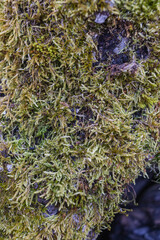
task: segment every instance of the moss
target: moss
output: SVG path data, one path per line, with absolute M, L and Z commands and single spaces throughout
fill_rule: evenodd
M 145 1 L 145 5 L 138 1 L 116 1 L 118 6 L 113 8 L 104 1 L 53 1 L 43 0 L 33 1 L 9 0 L 1 1 L 0 10 L 1 21 L 0 44 L 0 74 L 2 93 L 0 109 L 1 117 L 1 152 L 0 165 L 4 169 L 0 174 L 1 209 L 0 220 L 1 224 L 0 233 L 2 239 L 86 239 L 91 230 L 98 232 L 105 227 L 109 228 L 115 214 L 124 211 L 120 205 L 126 201 L 123 194 L 127 185 L 133 182 L 142 172 L 145 176 L 145 169 L 150 163 L 148 156 L 155 156 L 159 150 L 159 96 L 160 91 L 159 76 L 160 69 L 158 63 L 159 54 L 158 33 L 157 23 L 159 24 L 158 12 L 159 8 L 158 1 Z M 147 46 L 150 51 L 150 55 L 146 61 L 136 60 L 139 67 L 138 74 L 131 75 L 127 72 L 112 76 L 106 69 L 107 63 L 103 64 L 99 71 L 93 67 L 94 57 L 93 53 L 97 51 L 97 42 L 93 35 L 93 31 L 101 33 L 101 28 L 112 28 L 116 22 L 123 19 L 130 22 L 130 29 L 133 42 Z M 100 11 L 110 11 L 110 16 L 102 27 L 94 23 L 95 14 Z M 45 214 L 49 205 L 56 206 L 57 212 L 47 218 Z M 12 172 L 7 170 L 7 163 L 13 166 Z M 39 200 L 44 199 L 45 205 Z M 136 11 L 132 10 L 135 5 Z

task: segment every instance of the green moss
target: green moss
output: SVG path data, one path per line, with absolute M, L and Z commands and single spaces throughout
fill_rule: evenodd
M 0 79 L 4 97 L 0 97 L 1 129 L 1 152 L 0 165 L 4 169 L 0 174 L 0 226 L 0 234 L 2 239 L 86 239 L 91 229 L 98 233 L 103 226 L 109 228 L 115 214 L 124 211 L 120 206 L 126 201 L 123 194 L 127 185 L 133 182 L 142 172 L 145 176 L 145 169 L 151 163 L 145 159 L 150 155 L 154 156 L 159 150 L 159 112 L 160 90 L 159 75 L 160 71 L 158 63 L 159 54 L 158 33 L 157 23 L 159 24 L 158 14 L 159 8 L 158 1 L 146 1 L 146 5 L 138 1 L 116 1 L 118 6 L 112 9 L 103 1 L 54 1 L 42 0 L 35 1 L 19 0 L 1 1 L 0 10 L 1 25 L 0 40 Z M 96 42 L 92 37 L 90 26 L 95 30 L 99 27 L 94 23 L 96 11 L 108 10 L 112 12 L 106 23 L 107 25 L 114 24 L 114 20 L 125 18 L 136 26 L 132 29 L 134 41 L 140 43 L 145 42 L 150 50 L 150 54 L 147 60 L 139 62 L 138 74 L 134 76 L 124 73 L 113 78 L 108 77 L 105 67 L 98 71 L 93 68 L 94 57 L 92 53 L 97 51 Z M 51 204 L 57 207 L 57 213 L 45 218 L 46 207 Z M 7 164 L 12 164 L 13 170 L 9 173 L 6 168 Z M 47 205 L 40 202 L 39 198 L 47 200 Z M 136 11 L 132 10 L 134 4 Z M 137 115 L 142 112 L 141 116 Z

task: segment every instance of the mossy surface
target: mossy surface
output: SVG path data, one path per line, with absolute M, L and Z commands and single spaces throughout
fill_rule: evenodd
M 0 42 L 0 76 L 1 86 L 0 109 L 1 117 L 0 124 L 1 150 L 0 165 L 1 169 L 0 176 L 0 239 L 29 239 L 86 239 L 91 229 L 98 233 L 103 226 L 109 228 L 115 214 L 122 211 L 121 204 L 125 202 L 124 191 L 129 184 L 135 181 L 139 174 L 145 174 L 145 169 L 150 163 L 150 158 L 159 153 L 160 103 L 160 85 L 159 76 L 160 71 L 159 60 L 160 56 L 159 33 L 159 1 L 116 1 L 117 5 L 113 8 L 103 0 L 54 1 L 44 0 L 6 0 L 0 2 L 0 17 L 1 21 Z M 101 64 L 101 68 L 97 70 L 94 66 L 94 52 L 98 53 L 97 43 L 93 33 L 100 33 L 105 28 L 113 28 L 122 19 L 131 23 L 128 30 L 133 42 L 147 46 L 149 50 L 149 55 L 145 62 L 137 59 L 138 71 L 134 75 L 127 72 L 111 75 L 107 68 L 107 62 Z M 96 13 L 101 11 L 109 11 L 110 15 L 102 26 L 94 22 Z M 46 210 L 48 205 L 53 205 L 57 209 L 56 214 L 45 217 Z M 12 170 L 8 171 L 7 165 L 12 165 Z M 42 205 L 41 199 L 47 202 Z

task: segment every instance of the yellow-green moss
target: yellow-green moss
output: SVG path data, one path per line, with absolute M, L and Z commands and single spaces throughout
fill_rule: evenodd
M 160 54 L 158 40 L 159 8 L 158 1 L 139 1 L 117 1 L 117 7 L 112 8 L 103 0 L 54 1 L 44 0 L 2 0 L 0 6 L 1 29 L 0 36 L 0 80 L 4 96 L 0 97 L 1 129 L 1 152 L 0 165 L 4 169 L 0 174 L 0 231 L 1 239 L 86 239 L 91 229 L 98 233 L 102 227 L 110 228 L 110 224 L 116 213 L 123 212 L 120 206 L 124 201 L 123 193 L 126 185 L 134 181 L 141 172 L 145 175 L 145 168 L 149 165 L 148 156 L 156 154 L 159 150 L 159 100 L 160 88 L 159 75 L 160 71 L 158 61 Z M 113 78 L 106 78 L 107 73 L 102 69 L 96 72 L 93 67 L 94 58 L 92 53 L 96 50 L 96 43 L 92 38 L 89 27 L 94 21 L 96 11 L 110 10 L 110 16 L 105 24 L 109 24 L 117 18 L 126 18 L 135 25 L 135 40 L 144 39 L 150 50 L 150 54 L 146 62 L 141 62 L 137 76 L 131 76 L 125 73 Z M 57 214 L 46 218 L 43 214 L 46 210 L 45 206 L 38 201 L 39 197 L 48 201 L 48 205 L 53 203 L 58 209 Z M 9 173 L 6 168 L 6 164 L 12 164 L 13 168 Z M 136 11 L 132 11 L 135 4 Z M 139 111 L 143 114 L 138 116 Z

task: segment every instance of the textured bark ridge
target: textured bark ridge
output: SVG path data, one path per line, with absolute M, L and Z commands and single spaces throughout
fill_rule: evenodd
M 97 67 L 101 64 L 106 65 L 106 71 L 108 72 L 107 76 L 118 76 L 122 73 L 127 73 L 134 76 L 137 72 L 139 67 L 139 63 L 146 61 L 149 56 L 149 47 L 147 47 L 145 41 L 139 38 L 135 43 L 136 36 L 135 32 L 135 28 L 132 22 L 121 20 L 115 18 L 114 23 L 109 28 L 108 25 L 109 25 L 105 19 L 99 28 L 99 33 L 92 32 L 92 36 L 94 40 L 97 45 L 97 51 L 94 55 L 95 61 L 93 65 L 96 69 L 101 69 L 101 67 Z M 102 15 L 108 16 L 107 13 L 101 12 Z M 101 16 L 99 12 L 96 17 L 96 18 Z

